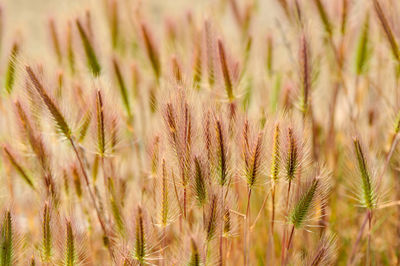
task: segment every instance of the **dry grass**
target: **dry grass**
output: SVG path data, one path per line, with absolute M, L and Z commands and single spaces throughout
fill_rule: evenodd
M 20 4 L 10 1 L 1 4 L 0 21 L 0 133 L 1 156 L 0 165 L 0 265 L 285 265 L 399 265 L 400 197 L 398 136 L 400 129 L 399 18 L 400 4 L 395 1 L 259 0 L 224 0 L 192 2 L 176 1 L 102 0 L 64 3 L 40 1 Z

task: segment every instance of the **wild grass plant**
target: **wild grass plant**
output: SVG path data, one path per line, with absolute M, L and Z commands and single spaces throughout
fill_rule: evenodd
M 0 2 L 0 78 L 3 85 L 0 94 L 0 216 L 0 265 L 372 265 L 396 265 L 400 263 L 400 182 L 399 167 L 400 97 L 399 2 L 387 0 L 349 1 L 305 0 L 249 0 L 182 1 L 136 0 L 70 1 L 23 1 L 19 6 L 11 0 Z

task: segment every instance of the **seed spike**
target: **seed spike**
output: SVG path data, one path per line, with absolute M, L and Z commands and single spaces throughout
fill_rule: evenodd
M 287 154 L 286 165 L 286 178 L 289 182 L 290 181 L 294 179 L 297 171 L 298 163 L 299 165 L 298 158 L 298 148 L 296 140 L 292 128 L 289 128 L 288 131 L 289 145 L 289 149 Z
M 1 254 L 0 261 L 0 265 L 3 266 L 9 266 L 13 265 L 14 254 L 13 231 L 12 220 L 10 211 L 7 211 L 4 217 L 4 218 L 1 230 L 1 248 L 0 252 Z
M 190 266 L 200 266 L 200 256 L 198 248 L 196 243 L 194 239 L 192 237 L 191 240 L 191 255 L 190 260 L 188 264 Z
M 15 79 L 16 64 L 18 55 L 19 55 L 20 47 L 19 42 L 15 41 L 12 47 L 9 58 L 7 69 L 5 76 L 5 87 L 8 93 L 11 93 L 14 87 Z
M 97 125 L 97 137 L 98 151 L 100 156 L 103 157 L 105 154 L 105 135 L 104 114 L 104 109 L 102 96 L 100 90 L 98 90 L 96 96 L 96 105 Z
M 393 32 L 387 20 L 384 12 L 378 0 L 373 0 L 374 8 L 379 19 L 381 23 L 381 25 L 384 31 L 389 43 L 390 44 L 393 55 L 399 64 L 400 62 L 400 55 L 397 42 L 393 34 Z
M 366 65 L 369 57 L 368 55 L 369 49 L 369 14 L 367 14 L 363 25 L 361 34 L 360 34 L 356 52 L 356 71 L 357 75 L 361 75 L 366 69 Z
M 257 141 L 253 149 L 253 151 L 250 158 L 249 165 L 246 170 L 247 174 L 247 181 L 249 188 L 251 188 L 256 184 L 260 174 L 260 170 L 262 146 L 262 133 L 259 133 L 258 138 L 257 136 Z
M 323 24 L 325 30 L 328 35 L 328 36 L 332 36 L 333 32 L 331 23 L 327 13 L 325 7 L 321 1 L 322 0 L 314 0 L 314 4 L 316 5 L 320 18 Z
M 24 168 L 20 165 L 13 155 L 6 146 L 3 146 L 3 150 L 8 159 L 13 166 L 26 183 L 33 189 L 35 189 L 35 187 L 31 178 L 27 173 Z
M 214 194 L 211 198 L 210 204 L 209 207 L 209 211 L 208 220 L 206 226 L 206 237 L 208 242 L 210 242 L 214 237 L 216 232 L 217 224 L 217 196 L 215 195 Z
M 133 258 L 142 264 L 144 263 L 147 256 L 147 248 L 144 230 L 144 226 L 143 215 L 141 207 L 138 207 L 138 212 L 136 222 L 136 235 L 134 253 Z
M 224 186 L 227 182 L 228 175 L 227 162 L 227 152 L 224 133 L 222 127 L 221 121 L 217 120 L 216 122 L 216 126 L 217 148 L 217 161 L 218 159 L 217 169 L 218 181 L 221 186 Z
M 113 66 L 114 70 L 118 83 L 120 89 L 121 95 L 123 102 L 124 106 L 129 117 L 131 117 L 131 109 L 129 99 L 128 91 L 126 87 L 125 82 L 120 69 L 119 64 L 116 58 L 113 58 Z
M 194 159 L 195 165 L 195 176 L 194 189 L 196 198 L 199 205 L 199 206 L 203 206 L 205 203 L 207 199 L 207 190 L 206 186 L 205 179 L 201 163 L 199 157 L 196 156 Z
M 358 163 L 358 167 L 362 183 L 362 197 L 361 202 L 365 207 L 369 209 L 373 209 L 375 206 L 375 195 L 371 178 L 370 177 L 366 161 L 360 142 L 358 138 L 355 138 L 353 141 L 356 157 Z
M 59 110 L 58 106 L 57 106 L 47 93 L 43 86 L 40 82 L 30 66 L 26 66 L 26 70 L 31 81 L 40 97 L 41 97 L 44 103 L 51 114 L 56 123 L 57 127 L 64 135 L 67 139 L 71 139 L 71 131 L 64 117 Z
M 144 23 L 141 24 L 141 29 L 147 54 L 154 72 L 157 81 L 158 83 L 161 75 L 161 67 L 159 54 L 151 37 L 148 29 Z
M 51 215 L 50 206 L 46 201 L 44 208 L 43 214 L 42 229 L 43 238 L 42 243 L 42 257 L 44 262 L 50 262 L 51 258 L 53 254 L 52 247 L 52 241 L 51 220 Z
M 76 264 L 77 255 L 76 255 L 74 235 L 72 228 L 71 222 L 69 221 L 67 221 L 66 227 L 67 225 L 66 242 L 65 261 L 65 266 L 75 266 Z
M 278 123 L 275 126 L 273 140 L 272 157 L 270 175 L 271 179 L 276 183 L 279 177 L 280 163 L 281 158 L 280 157 L 280 127 Z
M 219 38 L 218 43 L 218 48 L 220 60 L 221 67 L 225 84 L 225 87 L 229 101 L 233 101 L 234 98 L 233 91 L 232 83 L 228 65 L 226 57 L 225 49 L 221 40 Z
M 315 201 L 317 193 L 318 188 L 319 190 L 320 182 L 321 182 L 319 179 L 315 178 L 311 183 L 307 189 L 301 196 L 299 200 L 296 203 L 291 212 L 289 216 L 289 220 L 292 225 L 297 229 L 303 226 L 312 208 L 312 206 Z
M 87 64 L 90 70 L 95 77 L 99 76 L 101 72 L 101 67 L 100 65 L 97 57 L 90 39 L 82 26 L 80 21 L 77 18 L 76 23 L 79 32 L 85 52 L 87 61 Z
M 167 173 L 166 169 L 165 160 L 163 160 L 162 165 L 162 199 L 161 218 L 161 223 L 163 227 L 166 227 L 169 221 L 169 191 L 167 177 Z
M 59 40 L 56 28 L 55 22 L 53 18 L 50 18 L 49 21 L 49 29 L 51 38 L 53 45 L 54 50 L 57 57 L 57 60 L 59 64 L 62 62 L 62 55 Z

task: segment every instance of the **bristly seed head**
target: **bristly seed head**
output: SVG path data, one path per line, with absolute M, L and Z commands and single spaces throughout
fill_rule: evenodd
M 368 169 L 367 164 L 360 142 L 358 138 L 355 138 L 353 141 L 359 171 L 361 179 L 362 194 L 361 197 L 361 204 L 365 207 L 369 209 L 373 209 L 376 205 L 376 197 L 375 192 L 374 185 L 370 177 L 370 175 Z

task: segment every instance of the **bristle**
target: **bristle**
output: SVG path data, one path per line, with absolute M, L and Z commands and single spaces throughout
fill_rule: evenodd
M 317 248 L 310 257 L 309 261 L 309 265 L 311 266 L 326 265 L 332 263 L 333 256 L 335 247 L 336 247 L 336 237 L 333 235 L 325 235 L 320 238 Z

